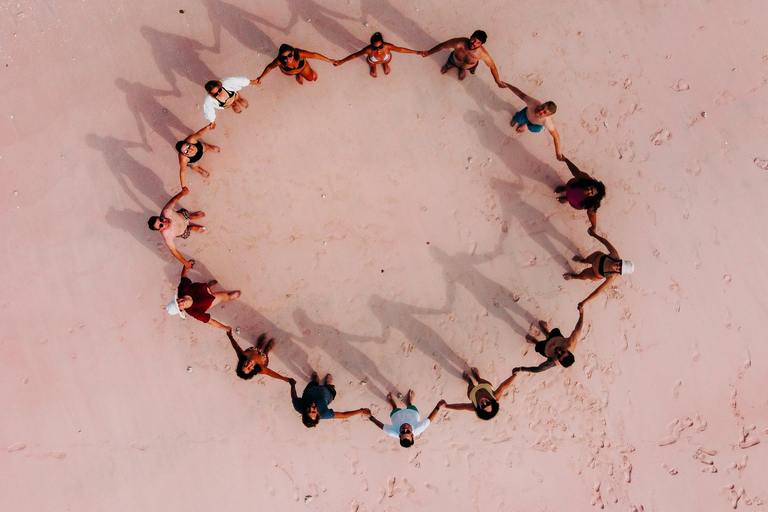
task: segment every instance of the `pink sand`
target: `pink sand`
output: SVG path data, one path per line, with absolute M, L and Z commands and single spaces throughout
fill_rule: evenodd
M 766 304 L 768 228 L 763 206 L 768 164 L 768 38 L 765 0 L 726 2 L 583 2 L 303 1 L 101 2 L 10 2 L 0 9 L 2 89 L 0 116 L 4 289 L 0 313 L 0 509 L 4 511 L 220 511 L 241 509 L 346 511 L 563 510 L 678 511 L 766 510 L 768 459 Z M 222 330 L 164 314 L 182 268 L 145 224 L 179 188 L 176 154 L 170 143 L 204 126 L 202 83 L 213 77 L 258 76 L 283 41 L 339 59 L 365 45 L 376 29 L 394 44 L 423 49 L 483 27 L 502 78 L 537 98 L 557 101 L 556 121 L 567 157 L 606 183 L 608 196 L 599 212 L 599 228 L 638 269 L 586 307 L 587 325 L 572 368 L 519 377 L 489 423 L 461 411 L 442 412 L 408 451 L 360 416 L 305 429 L 290 405 L 287 384 L 262 377 L 246 382 L 234 376 L 235 355 Z M 395 54 L 390 75 L 371 79 L 363 59 L 337 67 L 313 61 L 320 80 L 300 86 L 276 71 L 243 92 L 251 107 L 241 115 L 220 111 L 217 129 L 203 139 L 223 149 L 202 159 L 211 179 L 187 172 L 191 194 L 181 205 L 206 211 L 208 232 L 179 243 L 182 253 L 199 261 L 191 277 L 244 290 L 241 300 L 212 310 L 213 317 L 241 328 L 240 343 L 254 342 L 262 330 L 279 339 L 269 367 L 305 383 L 312 368 L 336 376 L 338 411 L 370 406 L 381 420 L 387 416 L 386 392 L 414 388 L 425 415 L 440 398 L 461 403 L 467 389 L 459 376 L 465 360 L 497 384 L 516 366 L 541 362 L 523 339 L 540 317 L 569 333 L 577 317 L 576 305 L 596 285 L 562 280 L 572 256 L 599 248 L 588 235 L 585 215 L 557 203 L 551 189 L 569 176 L 546 133 L 513 136 L 507 122 L 523 102 L 495 85 L 485 65 L 464 82 L 439 74 L 447 52 L 427 58 Z

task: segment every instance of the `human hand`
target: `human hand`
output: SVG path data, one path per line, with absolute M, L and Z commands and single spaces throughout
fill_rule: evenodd
M 428 51 L 421 51 L 417 53 L 423 57 L 427 57 L 428 55 Z
M 184 186 L 182 189 L 181 195 L 184 196 L 188 195 L 189 194 L 189 190 L 188 187 Z
M 214 121 L 209 124 L 209 128 L 210 130 L 214 130 L 216 126 L 216 125 L 215 121 Z
M 438 409 L 439 408 L 445 406 L 447 402 L 445 400 L 441 399 L 437 404 Z
M 194 265 L 196 263 L 194 259 L 189 259 L 184 265 L 185 269 L 187 270 L 191 269 Z
M 580 302 L 579 301 L 577 308 L 580 313 L 583 313 L 584 301 Z
M 562 161 L 566 160 L 565 159 L 564 155 L 561 153 L 557 153 L 556 158 L 557 156 L 557 160 Z
M 361 408 L 360 410 L 360 414 L 363 415 L 371 416 L 371 410 L 368 408 Z
M 296 380 L 292 378 L 288 378 L 287 381 L 291 386 L 295 386 L 296 382 Z

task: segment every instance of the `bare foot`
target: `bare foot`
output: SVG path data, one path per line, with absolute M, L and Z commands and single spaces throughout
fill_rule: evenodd
M 541 320 L 539 321 L 539 325 L 542 330 L 545 334 L 548 334 L 549 333 L 549 329 L 547 321 Z
M 525 130 L 525 126 L 521 124 L 516 128 L 516 132 L 519 133 L 523 133 Z
M 296 75 L 296 81 L 301 85 L 303 84 L 303 80 L 301 76 L 300 75 Z
M 208 171 L 201 168 L 197 170 L 204 178 L 208 178 L 210 175 L 210 173 Z
M 377 73 L 376 66 L 370 66 L 370 76 L 375 78 L 377 77 Z
M 532 343 L 538 343 L 538 339 L 537 341 L 532 335 L 528 334 L 526 334 L 525 338 L 527 342 Z
M 333 378 L 331 374 L 330 373 L 325 376 L 324 381 L 325 385 L 333 385 Z
M 409 390 L 407 396 L 406 405 L 412 405 L 413 400 L 415 396 L 415 392 L 413 390 Z
M 238 114 L 242 112 L 242 109 L 238 102 L 236 102 L 232 104 L 232 108 L 234 112 Z
M 205 217 L 205 213 L 201 211 L 197 211 L 197 212 L 190 213 L 190 218 L 200 218 Z
M 472 367 L 471 370 L 475 378 L 478 380 L 480 379 L 478 367 Z
M 389 74 L 391 70 L 389 65 L 387 63 L 383 63 L 382 65 L 385 75 L 387 75 Z
M 319 377 L 316 371 L 313 371 L 311 375 L 311 382 L 319 382 Z
M 563 276 L 565 280 L 570 280 L 574 278 L 575 276 L 575 274 L 571 273 L 564 273 Z
M 463 69 L 460 69 L 459 72 L 458 77 L 459 81 L 463 81 L 466 78 L 467 74 L 467 70 Z
M 249 106 L 249 105 L 248 101 L 241 97 L 239 100 L 240 105 L 244 108 L 248 108 Z
M 210 145 L 208 150 L 218 153 L 220 152 L 220 148 L 217 146 Z
M 241 291 L 237 290 L 239 291 L 228 292 L 229 300 L 234 300 L 238 299 L 241 295 Z
M 397 408 L 397 405 L 391 392 L 390 391 L 387 395 L 387 400 L 393 408 Z
M 212 287 L 219 283 L 218 282 L 217 280 L 212 280 L 207 283 L 208 288 L 209 287 Z
M 447 73 L 452 66 L 450 66 L 447 64 L 445 64 L 441 69 L 441 74 L 443 74 Z
M 575 262 L 583 262 L 585 261 L 584 258 L 583 258 L 578 255 L 576 255 L 572 257 L 572 260 Z
M 560 203 L 566 203 L 567 201 L 567 197 L 565 196 L 561 196 L 557 198 Z

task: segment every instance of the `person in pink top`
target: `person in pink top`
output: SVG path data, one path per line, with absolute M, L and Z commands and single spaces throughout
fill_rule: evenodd
M 596 228 L 596 211 L 605 195 L 605 187 L 603 183 L 596 180 L 577 168 L 568 158 L 562 157 L 574 177 L 563 186 L 559 186 L 555 188 L 555 192 L 562 195 L 558 197 L 558 202 L 563 203 L 567 202 L 574 208 L 580 210 L 587 210 L 588 217 L 592 228 Z

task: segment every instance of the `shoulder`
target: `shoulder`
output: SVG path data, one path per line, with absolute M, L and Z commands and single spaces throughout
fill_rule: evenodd
M 322 419 L 331 419 L 335 418 L 335 414 L 334 410 L 329 408 L 324 412 L 319 413 L 319 417 Z
M 399 437 L 399 433 L 392 424 L 385 424 L 382 428 L 383 431 L 387 434 L 392 437 Z

